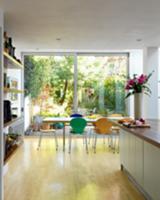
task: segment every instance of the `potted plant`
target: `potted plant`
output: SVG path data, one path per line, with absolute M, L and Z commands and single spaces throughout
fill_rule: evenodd
M 150 95 L 151 93 L 151 91 L 148 84 L 148 81 L 152 75 L 153 72 L 148 75 L 143 75 L 145 74 L 137 75 L 135 74 L 134 73 L 133 78 L 129 78 L 128 80 L 125 88 L 128 92 L 126 96 L 126 98 L 127 98 L 132 95 L 134 95 L 134 107 L 135 115 L 135 119 L 139 119 L 143 116 L 141 116 L 142 108 L 142 102 L 143 94 Z

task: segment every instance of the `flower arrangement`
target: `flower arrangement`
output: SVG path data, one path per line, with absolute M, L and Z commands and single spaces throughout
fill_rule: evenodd
M 130 95 L 137 93 L 141 93 L 144 92 L 145 94 L 150 95 L 151 93 L 151 91 L 147 83 L 150 77 L 152 76 L 153 72 L 148 75 L 141 74 L 140 76 L 139 76 L 135 74 L 134 73 L 133 78 L 128 79 L 125 89 L 128 91 L 129 91 L 127 95 L 126 96 L 127 99 Z

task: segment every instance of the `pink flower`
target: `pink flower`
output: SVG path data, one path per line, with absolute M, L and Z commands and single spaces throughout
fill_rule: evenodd
M 128 82 L 128 85 L 133 86 L 135 82 L 135 80 L 134 79 L 130 79 Z
M 142 84 L 146 82 L 147 78 L 147 76 L 142 74 L 143 75 L 139 76 L 138 81 L 139 84 Z
M 127 90 L 131 89 L 131 87 L 127 84 L 125 88 Z

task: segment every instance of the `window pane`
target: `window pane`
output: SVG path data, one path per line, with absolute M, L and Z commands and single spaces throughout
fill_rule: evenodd
M 25 87 L 26 95 L 29 95 L 31 97 L 31 101 L 33 108 L 33 115 L 39 114 L 43 116 L 67 116 L 71 114 L 73 103 L 73 84 L 74 62 L 74 56 L 25 56 Z
M 124 88 L 127 74 L 127 55 L 121 56 L 123 55 L 109 56 L 98 56 L 92 55 L 94 56 L 81 55 L 83 56 L 78 56 L 78 110 L 84 114 L 89 115 L 96 114 L 105 115 L 116 114 L 121 114 L 126 115 L 125 96 L 125 92 Z

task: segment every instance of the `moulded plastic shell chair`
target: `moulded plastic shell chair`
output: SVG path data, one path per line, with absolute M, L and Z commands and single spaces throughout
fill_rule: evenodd
M 116 149 L 116 136 L 120 137 L 119 136 L 117 129 L 116 130 L 115 132 L 112 128 L 113 126 L 113 125 L 111 121 L 110 121 L 106 118 L 100 118 L 95 122 L 94 123 L 94 127 L 95 125 L 94 131 L 95 135 L 94 148 L 94 152 L 96 152 L 97 136 L 98 135 L 108 136 L 108 142 L 110 147 L 113 148 L 114 153 Z M 118 150 L 119 148 L 119 137 L 118 139 Z M 109 140 L 109 139 L 111 139 L 111 144 Z M 115 140 L 113 137 L 113 136 L 115 136 Z M 112 140 L 114 139 L 114 141 Z
M 69 154 L 71 151 L 71 145 L 72 139 L 72 135 L 83 135 L 83 140 L 85 140 L 86 150 L 87 154 L 88 152 L 88 148 L 87 139 L 87 135 L 85 131 L 85 128 L 87 124 L 87 122 L 84 118 L 76 117 L 78 118 L 74 118 L 70 121 L 71 131 L 70 129 L 69 140 Z
M 76 113 L 72 114 L 69 116 L 72 118 L 80 117 L 83 117 L 83 115 Z

